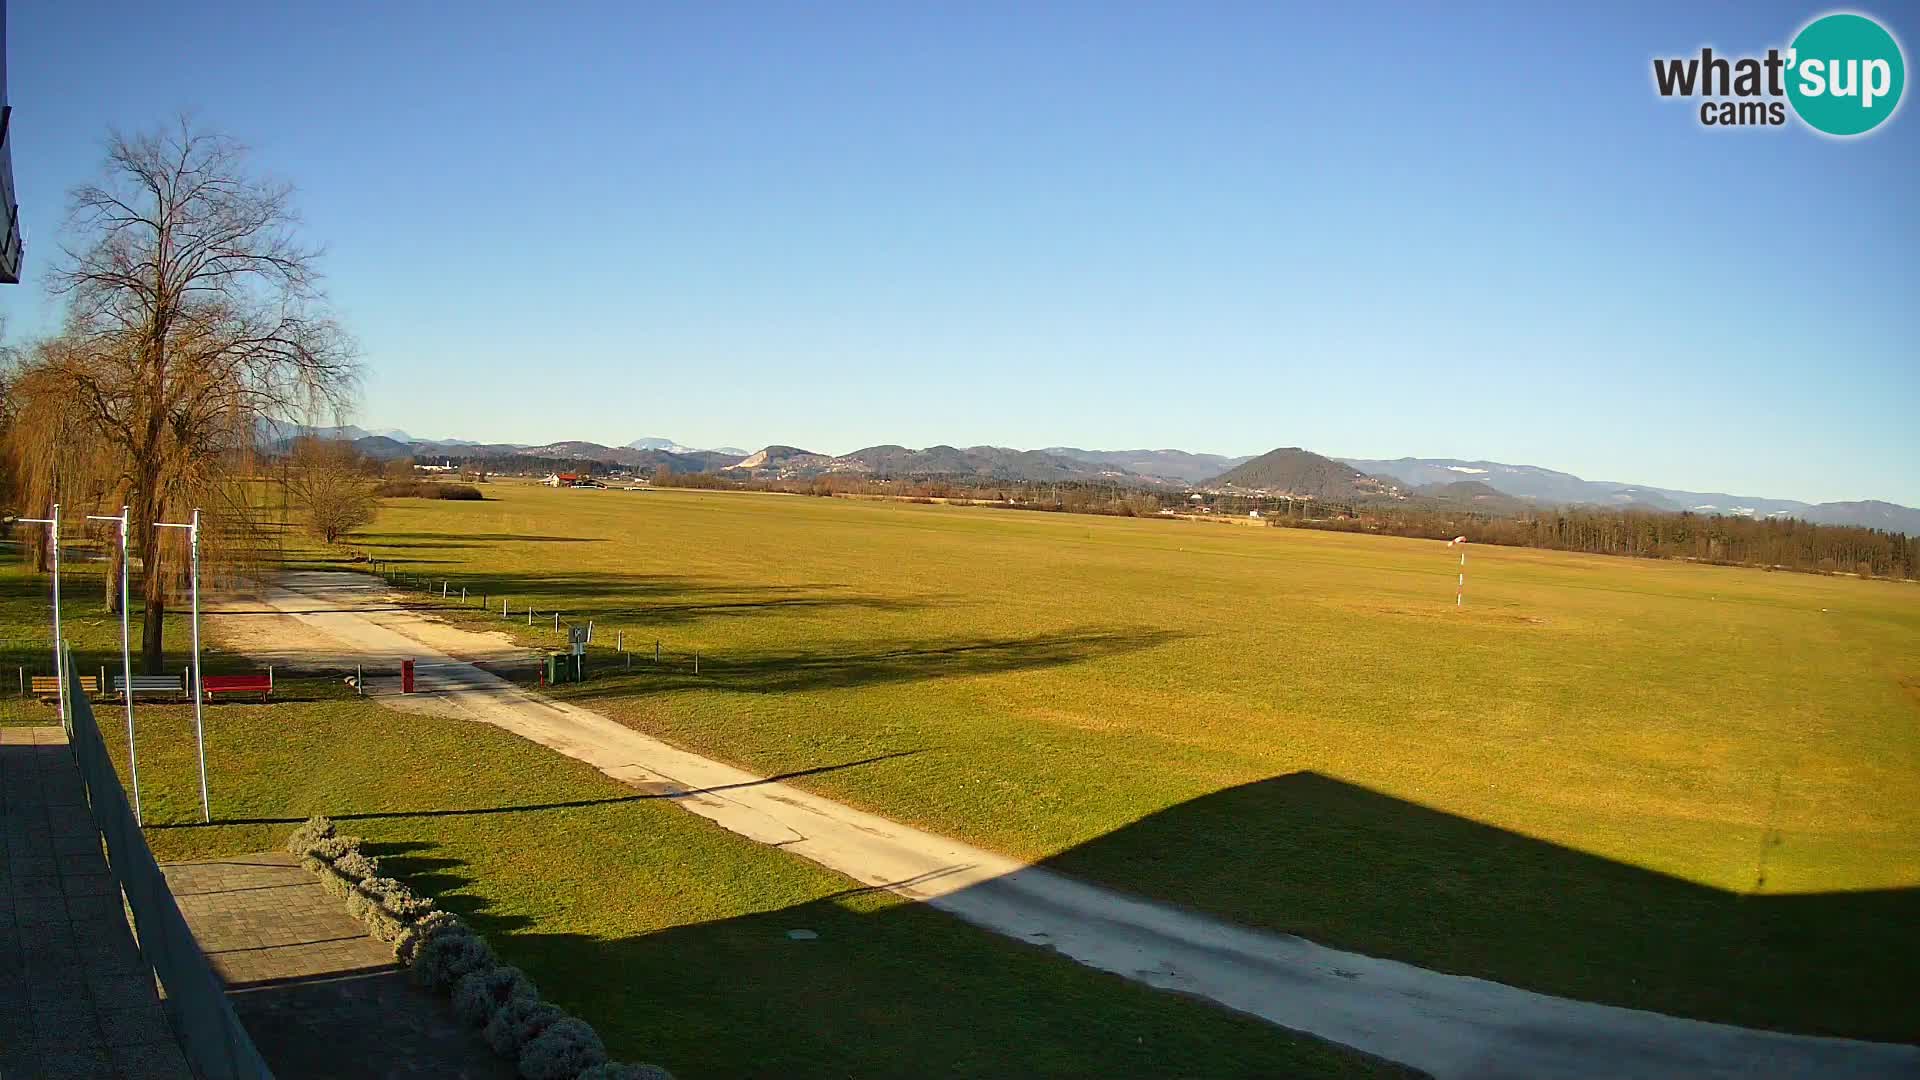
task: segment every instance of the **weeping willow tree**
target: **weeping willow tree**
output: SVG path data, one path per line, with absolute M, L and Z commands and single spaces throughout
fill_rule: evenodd
M 14 375 L 15 420 L 7 439 L 24 507 L 62 501 L 73 516 L 131 509 L 145 616 L 141 652 L 148 672 L 160 671 L 164 615 L 186 572 L 184 531 L 155 528 L 158 521 L 185 521 L 196 507 L 203 510 L 202 567 L 232 569 L 264 547 L 257 510 L 256 447 L 286 419 L 341 414 L 357 382 L 350 344 L 327 312 L 318 284 L 317 250 L 299 243 L 289 186 L 255 176 L 239 143 L 182 121 L 164 131 L 110 136 L 101 178 L 70 193 L 69 242 L 53 283 L 68 305 L 62 333 L 35 349 Z

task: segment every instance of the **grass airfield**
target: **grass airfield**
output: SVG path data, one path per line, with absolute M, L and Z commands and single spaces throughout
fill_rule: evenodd
M 1888 1039 L 1920 1040 L 1920 1017 L 1897 987 L 1920 955 L 1910 928 L 1920 911 L 1920 590 L 1913 585 L 1503 548 L 1470 550 L 1466 609 L 1452 607 L 1456 554 L 1431 541 L 884 502 L 678 491 L 564 491 L 496 482 L 482 504 L 393 500 L 357 544 L 375 556 L 467 588 L 474 602 L 446 611 L 554 647 L 560 637 L 518 615 L 528 605 L 596 623 L 594 680 L 558 692 L 681 745 L 774 774 L 866 761 L 800 781 L 840 799 L 1137 892 L 1331 944 L 1563 994 L 1757 1026 Z M 612 648 L 619 630 L 636 655 L 630 674 Z
M 296 823 L 315 812 L 338 815 L 342 829 L 368 838 L 386 873 L 403 878 L 483 931 L 503 958 L 532 974 L 545 996 L 592 1023 L 618 1058 L 663 1064 L 679 1077 L 1086 1076 L 1410 1076 L 1410 1071 L 1251 1018 L 1126 981 L 1004 938 L 732 834 L 540 746 L 491 727 L 390 710 L 328 678 L 282 679 L 274 702 L 228 701 L 204 709 L 213 825 L 202 825 L 191 705 L 141 702 L 136 709 L 146 838 L 161 861 L 277 850 Z M 46 579 L 0 560 L 0 651 L 8 663 L 49 669 Z M 118 621 L 100 613 L 96 574 L 64 574 L 66 629 L 83 671 L 118 653 Z M 58 724 L 53 703 L 0 696 L 0 724 Z M 95 713 L 126 784 L 124 719 L 117 703 L 101 701 Z M 169 619 L 169 669 L 185 664 L 185 627 Z M 247 670 L 245 658 L 213 652 L 209 669 Z M 794 928 L 817 936 L 796 942 Z

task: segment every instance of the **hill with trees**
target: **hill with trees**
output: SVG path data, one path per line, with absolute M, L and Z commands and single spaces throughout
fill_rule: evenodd
M 1353 501 L 1395 494 L 1399 485 L 1381 480 L 1344 463 L 1295 447 L 1285 447 L 1269 451 L 1207 481 L 1205 487 L 1219 489 L 1235 489 L 1304 498 Z

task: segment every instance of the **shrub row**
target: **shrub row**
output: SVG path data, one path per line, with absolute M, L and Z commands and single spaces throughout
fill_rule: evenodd
M 415 480 L 384 481 L 374 487 L 373 494 L 378 497 L 408 497 L 432 499 L 470 501 L 484 500 L 485 496 L 478 488 L 471 485 Z
M 396 879 L 380 876 L 378 860 L 361 852 L 359 837 L 339 835 L 333 822 L 316 815 L 288 837 L 287 849 L 320 878 L 323 888 L 344 900 L 350 912 L 367 925 L 373 936 L 391 946 L 416 983 L 450 997 L 455 1017 L 470 1028 L 478 1029 L 488 1046 L 502 1057 L 515 1062 L 524 1080 L 673 1080 L 664 1068 L 611 1062 L 599 1037 L 589 1024 L 540 999 L 536 986 L 517 968 L 499 962 L 484 938 L 451 913 L 438 910 L 431 899 L 418 896 Z

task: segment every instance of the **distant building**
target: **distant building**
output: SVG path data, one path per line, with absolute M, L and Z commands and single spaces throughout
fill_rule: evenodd
M 541 481 L 544 485 L 556 488 L 576 487 L 582 479 L 580 474 L 570 473 L 551 473 Z

